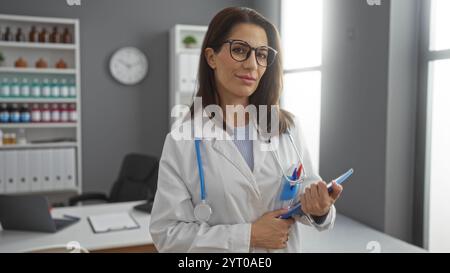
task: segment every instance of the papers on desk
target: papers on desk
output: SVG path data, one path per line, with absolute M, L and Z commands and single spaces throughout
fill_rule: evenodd
M 90 216 L 89 215 L 88 220 L 95 234 L 96 233 L 103 233 L 113 231 L 126 230 L 139 228 L 139 224 L 135 221 L 129 213 L 125 212 L 123 213 L 114 213 L 98 215 Z

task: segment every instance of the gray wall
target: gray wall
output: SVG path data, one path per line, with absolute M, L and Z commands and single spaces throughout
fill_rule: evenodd
M 416 120 L 415 116 L 417 103 L 418 83 L 420 18 L 419 13 L 419 0 L 392 0 L 391 4 L 389 66 L 388 98 L 386 164 L 386 184 L 385 231 L 390 234 L 413 243 L 413 200 L 414 190 L 415 138 Z
M 323 76 L 320 168 L 322 176 L 329 179 L 351 166 L 356 170 L 351 182 L 345 186 L 345 190 L 341 199 L 337 204 L 338 210 L 349 216 L 365 223 L 380 230 L 384 230 L 385 176 L 387 91 L 388 77 L 387 72 L 388 64 L 389 34 L 389 6 L 373 7 L 368 6 L 365 1 L 355 0 L 342 0 L 338 1 L 328 0 L 325 12 L 325 24 L 323 59 Z
M 352 166 L 356 171 L 351 183 L 347 184 L 341 200 L 336 205 L 340 212 L 382 231 L 407 241 L 412 242 L 413 227 L 412 223 L 413 203 L 415 123 L 418 65 L 418 13 L 416 1 L 396 0 L 391 1 L 383 0 L 381 6 L 368 6 L 365 1 L 355 0 L 327 0 L 325 19 L 322 106 L 320 170 L 323 177 L 329 178 Z
M 121 161 L 127 152 L 141 152 L 160 156 L 165 136 L 168 131 L 167 117 L 169 113 L 168 100 L 169 69 L 168 64 L 168 31 L 174 24 L 192 24 L 207 25 L 212 17 L 221 9 L 228 6 L 240 6 L 251 5 L 253 1 L 207 0 L 107 0 L 81 1 L 82 5 L 69 7 L 64 0 L 1 0 L 0 13 L 24 15 L 76 18 L 80 18 L 82 111 L 82 133 L 83 187 L 84 191 L 108 191 L 117 175 Z M 112 79 L 108 72 L 108 60 L 115 49 L 129 45 L 142 49 L 149 59 L 149 75 L 140 85 L 130 87 L 121 85 Z

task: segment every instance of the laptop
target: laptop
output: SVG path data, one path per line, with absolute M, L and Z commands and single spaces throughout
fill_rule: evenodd
M 43 196 L 29 195 L 0 195 L 0 223 L 4 231 L 5 230 L 14 230 L 35 231 L 52 233 L 56 232 L 77 222 L 79 219 L 72 218 L 68 219 L 53 219 L 51 216 L 49 208 L 50 208 L 47 198 Z

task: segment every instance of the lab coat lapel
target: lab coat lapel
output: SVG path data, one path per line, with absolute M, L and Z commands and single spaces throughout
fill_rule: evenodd
M 252 130 L 252 135 L 258 137 L 254 138 L 253 145 L 253 149 L 254 167 L 253 172 L 254 174 L 258 173 L 261 169 L 263 165 L 265 159 L 267 155 L 267 154 L 271 152 L 267 150 L 269 143 L 269 138 L 265 137 L 259 133 L 259 132 L 258 126 L 256 118 L 252 120 L 253 125 Z
M 252 172 L 245 161 L 242 156 L 236 156 L 240 154 L 239 151 L 232 141 L 233 140 L 218 140 L 216 138 L 213 142 L 213 148 L 238 169 L 243 176 L 253 185 L 258 193 L 260 193 L 256 186 L 256 182 Z
M 259 172 L 263 165 L 265 159 L 267 155 L 267 154 L 271 152 L 266 150 L 264 146 L 268 145 L 267 144 L 265 139 L 262 139 L 258 137 L 257 139 L 253 141 L 253 148 L 254 166 L 253 173 L 255 174 Z
M 238 155 L 240 155 L 239 149 L 235 145 L 232 140 L 217 140 L 215 137 L 212 142 L 212 147 L 234 166 L 235 166 L 250 184 L 254 190 L 259 199 L 261 195 L 254 176 L 247 163 L 243 157 Z M 215 124 L 216 128 L 222 128 L 222 124 L 218 123 L 216 119 L 211 119 Z M 229 136 L 228 132 L 223 132 L 226 134 Z

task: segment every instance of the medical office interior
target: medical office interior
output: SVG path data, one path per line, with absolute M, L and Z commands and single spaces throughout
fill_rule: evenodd
M 449 0 L 103 0 L 2 0 L 0 4 L 0 182 L 1 206 L 0 252 L 156 252 L 149 231 L 151 206 L 156 188 L 158 165 L 166 135 L 171 131 L 171 108 L 178 104 L 191 104 L 194 94 L 201 43 L 209 22 L 216 13 L 228 6 L 244 6 L 256 9 L 279 28 L 283 47 L 284 83 L 281 106 L 300 118 L 313 161 L 323 179 L 328 182 L 351 167 L 354 171 L 336 205 L 338 215 L 333 229 L 321 233 L 307 226 L 302 227 L 302 252 L 450 252 L 450 246 L 450 185 L 445 170 L 450 150 L 450 115 L 448 105 L 450 101 L 450 38 L 448 34 L 450 7 Z M 47 213 L 38 209 L 41 200 L 47 200 L 52 217 L 73 220 L 67 227 L 56 231 Z M 16 221 L 11 229 L 4 226 L 6 221 Z M 126 227 L 119 230 L 109 228 L 119 224 Z M 34 226 L 49 231 L 27 230 Z M 134 59 L 137 69 L 127 62 Z

